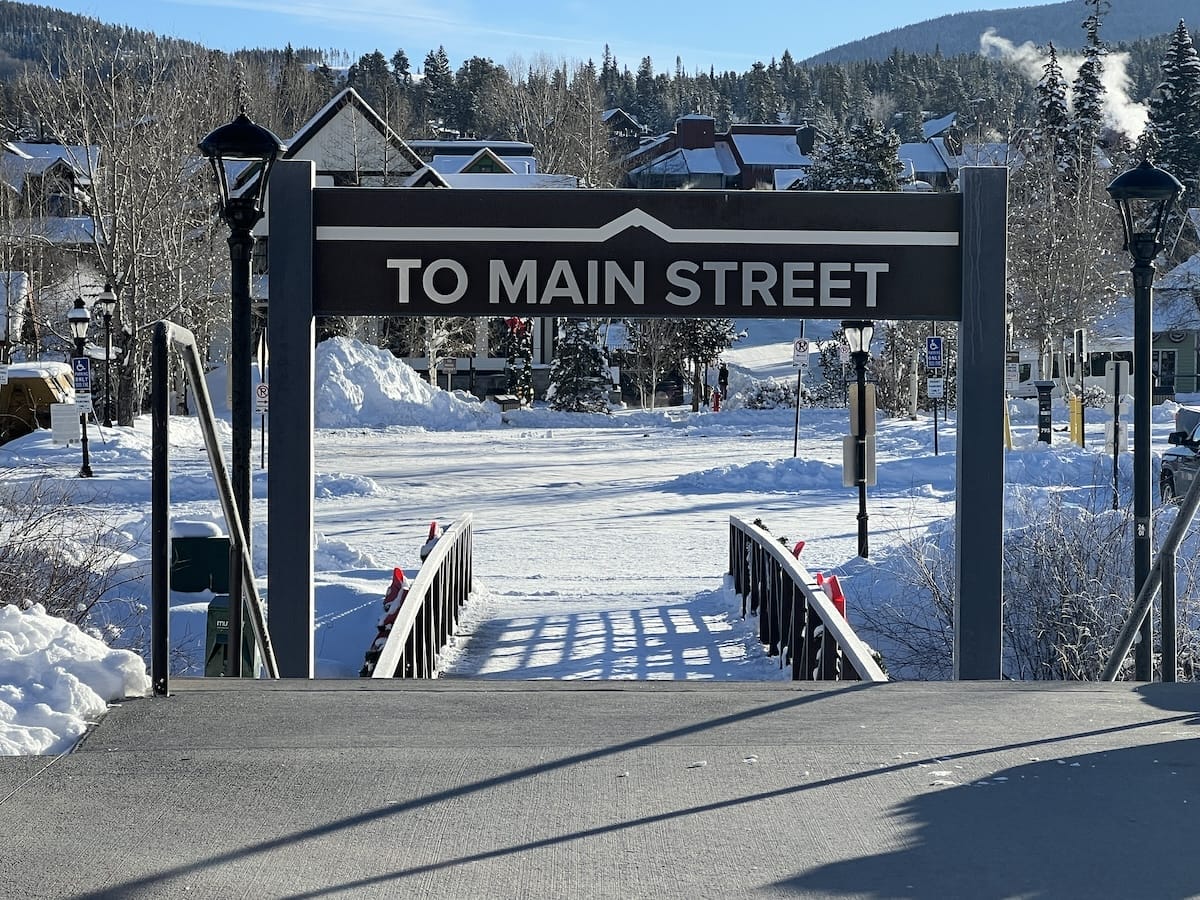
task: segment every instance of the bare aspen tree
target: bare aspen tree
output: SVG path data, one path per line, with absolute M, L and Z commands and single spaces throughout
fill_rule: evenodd
M 98 149 L 94 153 L 84 150 L 74 162 L 90 179 L 94 235 L 90 261 L 100 282 L 110 282 L 119 300 L 113 323 L 115 343 L 122 351 L 116 375 L 119 424 L 129 425 L 142 408 L 149 368 L 147 331 L 157 319 L 180 319 L 202 332 L 221 306 L 214 298 L 215 275 L 222 270 L 214 258 L 225 250 L 205 237 L 213 226 L 213 188 L 194 147 L 211 118 L 228 121 L 229 111 L 217 117 L 210 101 L 219 87 L 203 77 L 221 69 L 209 60 L 185 57 L 149 39 L 132 46 L 108 43 L 94 32 L 24 76 L 22 88 L 47 137 L 66 145 Z

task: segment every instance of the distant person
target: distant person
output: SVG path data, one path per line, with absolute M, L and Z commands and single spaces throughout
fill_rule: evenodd
M 719 367 L 718 380 L 721 395 L 724 399 L 728 397 L 728 384 L 729 374 L 726 366 L 723 362 Z

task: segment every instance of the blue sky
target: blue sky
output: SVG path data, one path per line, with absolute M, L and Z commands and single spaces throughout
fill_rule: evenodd
M 442 44 L 455 67 L 469 56 L 485 56 L 503 65 L 518 55 L 527 61 L 544 52 L 554 59 L 600 61 L 607 42 L 621 65 L 635 70 L 642 57 L 650 55 L 657 71 L 673 71 L 677 54 L 687 72 L 708 68 L 745 70 L 757 59 L 768 61 L 787 49 L 799 60 L 848 41 L 955 12 L 1012 6 L 1043 5 L 1046 0 L 907 0 L 854 0 L 832 5 L 802 0 L 760 0 L 752 5 L 696 0 L 687 4 L 657 0 L 527 0 L 495 4 L 494 0 L 58 0 L 41 0 L 60 9 L 228 50 L 250 47 L 302 46 L 349 51 L 354 58 L 377 49 L 389 57 L 401 47 L 418 68 L 428 51 Z

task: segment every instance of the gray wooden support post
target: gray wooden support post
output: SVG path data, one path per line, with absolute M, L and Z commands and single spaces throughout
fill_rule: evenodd
M 314 674 L 313 502 L 314 498 L 314 363 L 313 266 L 315 165 L 309 161 L 280 160 L 272 170 L 269 197 L 269 258 L 270 290 L 268 306 L 270 370 L 270 397 L 268 473 L 268 630 L 276 652 L 281 677 L 311 678 Z
M 959 171 L 963 205 L 962 238 L 962 315 L 959 333 L 958 378 L 956 561 L 956 585 L 954 611 L 954 678 L 966 680 L 992 680 L 1002 678 L 1002 625 L 1005 357 L 1007 170 L 1003 167 L 965 167 Z

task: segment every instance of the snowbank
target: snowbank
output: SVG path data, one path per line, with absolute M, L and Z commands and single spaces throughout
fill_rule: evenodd
M 420 426 L 430 430 L 471 430 L 500 424 L 499 412 L 495 407 L 465 400 L 458 395 L 434 388 L 406 364 L 386 350 L 341 337 L 324 341 L 317 346 L 315 409 L 317 426 L 326 428 L 365 427 L 397 425 Z
M 142 659 L 131 651 L 113 650 L 67 621 L 47 614 L 43 606 L 37 605 L 24 612 L 13 606 L 0 607 L 0 755 L 55 754 L 69 749 L 95 719 L 104 714 L 110 701 L 149 694 L 151 685 Z

